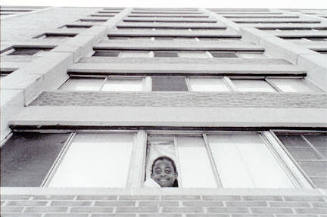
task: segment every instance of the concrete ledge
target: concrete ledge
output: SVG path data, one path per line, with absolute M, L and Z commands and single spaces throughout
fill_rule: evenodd
M 202 42 L 198 42 L 194 43 L 194 42 L 186 43 L 179 41 L 156 41 L 140 42 L 118 41 L 109 41 L 107 42 L 103 42 L 96 45 L 93 49 L 101 49 L 134 50 L 206 50 L 212 50 L 235 51 L 254 51 L 263 52 L 264 50 L 262 47 L 255 45 L 244 43 L 229 43 L 227 44 L 223 42 L 209 43 Z
M 19 114 L 10 118 L 10 126 L 14 128 L 20 126 L 81 126 L 105 127 L 116 126 L 154 126 L 163 127 L 167 126 L 182 127 L 271 127 L 278 128 L 282 127 L 297 128 L 301 127 L 316 128 L 327 128 L 327 117 L 326 115 L 327 109 L 309 109 L 294 108 L 290 109 L 284 108 L 211 108 L 205 107 L 199 108 L 175 107 L 124 107 L 90 106 L 32 106 L 26 108 Z
M 190 189 L 182 188 L 178 189 L 174 188 L 164 188 L 160 189 L 154 188 L 136 188 L 132 189 L 110 188 L 36 188 L 29 188 L 25 187 L 21 188 L 11 187 L 0 187 L 1 195 L 232 195 L 239 196 L 256 195 L 287 196 L 321 196 L 326 195 L 318 189 L 236 189 L 224 189 L 202 188 Z
M 206 73 L 210 74 L 215 73 L 259 73 L 261 74 L 266 73 L 277 73 L 275 74 L 287 73 L 302 74 L 306 71 L 301 67 L 290 65 L 286 65 L 282 64 L 276 65 L 269 65 L 269 66 L 262 64 L 244 64 L 240 65 L 236 64 L 194 64 L 190 63 L 178 64 L 159 63 L 154 61 L 153 63 L 134 63 L 136 64 L 126 63 L 122 64 L 118 63 L 78 63 L 73 65 L 69 67 L 68 72 L 95 72 L 102 73 L 100 72 L 111 73 L 117 72 L 124 73 L 175 73 Z

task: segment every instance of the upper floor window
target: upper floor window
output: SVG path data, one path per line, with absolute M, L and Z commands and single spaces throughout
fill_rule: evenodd
M 27 55 L 29 56 L 37 54 L 43 52 L 51 50 L 53 48 L 45 47 L 22 47 L 18 46 L 20 47 L 14 47 L 5 53 L 5 54 L 10 55 Z
M 61 90 L 78 91 L 148 91 L 150 83 L 148 82 L 149 78 L 134 76 L 136 77 L 116 76 L 109 76 L 107 77 L 97 77 L 91 78 L 73 77 L 67 80 L 60 88 Z
M 276 78 L 272 77 L 240 76 L 196 76 L 156 75 L 149 76 L 127 76 L 87 77 L 72 77 L 63 84 L 60 89 L 74 91 L 183 91 L 206 92 L 285 92 L 310 93 L 317 92 L 321 92 L 322 90 L 303 78 L 295 78 L 283 77 Z

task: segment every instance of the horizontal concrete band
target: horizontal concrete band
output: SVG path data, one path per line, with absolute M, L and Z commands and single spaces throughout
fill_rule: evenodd
M 133 106 L 156 107 L 227 107 L 231 108 L 235 107 L 244 108 L 327 108 L 327 94 L 319 94 L 281 93 L 266 93 L 262 92 L 258 93 L 253 93 L 249 92 L 245 93 L 226 93 L 204 92 L 190 92 L 182 91 L 178 92 L 168 91 L 140 92 L 116 92 L 78 91 L 74 92 L 68 91 L 53 91 L 51 92 L 44 92 L 30 105 L 43 106 Z
M 260 65 L 265 64 L 267 69 L 273 68 L 277 65 L 284 65 L 279 67 L 281 71 L 286 71 L 282 69 L 285 67 L 290 68 L 291 64 L 284 59 L 274 58 L 253 58 L 249 59 L 241 58 L 197 58 L 177 57 L 179 58 L 173 57 L 158 58 L 142 57 L 114 57 L 94 56 L 91 57 L 82 57 L 79 61 L 79 63 L 112 63 L 117 64 L 119 63 L 124 65 L 127 64 L 140 64 L 138 63 L 147 64 L 165 64 L 170 65 L 175 64 L 179 66 L 183 64 L 195 64 L 202 66 L 201 64 L 211 65 L 214 64 L 218 64 L 220 65 L 215 67 L 220 68 L 227 67 L 231 64 L 235 64 L 242 69 L 242 67 L 250 65 L 255 68 L 256 65 Z M 301 68 L 292 64 L 293 68 L 301 69 Z M 269 67 L 266 65 L 269 64 Z
M 1 195 L 70 195 L 136 195 L 203 195 L 232 195 L 239 196 L 243 195 L 274 196 L 283 195 L 316 196 L 323 196 L 327 194 L 326 191 L 319 189 L 256 189 L 255 188 L 249 189 L 244 188 L 226 189 L 220 188 L 222 189 L 194 188 L 178 188 L 180 189 L 172 188 L 134 188 L 130 189 L 122 188 L 50 188 L 28 187 L 0 187 Z
M 169 28 L 173 28 L 171 29 L 178 28 L 182 28 L 180 27 L 187 28 L 192 28 L 211 29 L 224 29 L 228 28 L 224 25 L 215 23 L 199 23 L 201 24 L 193 23 L 151 23 L 145 22 L 129 23 L 121 22 L 116 25 L 116 27 L 136 27 L 141 28 L 145 27 L 154 28 L 164 28 L 162 27 Z
M 183 43 L 174 41 L 170 42 L 160 41 L 138 42 L 138 43 L 126 41 L 119 41 L 109 42 L 104 43 L 100 43 L 93 48 L 96 49 L 114 49 L 121 50 L 119 49 L 126 50 L 211 50 L 244 51 L 254 51 L 263 52 L 264 50 L 262 47 L 254 45 L 243 43 L 236 43 L 238 42 L 232 43 L 203 43 L 199 42 L 195 43 Z
M 138 30 L 140 31 L 135 30 L 131 31 L 132 30 L 125 30 L 121 29 L 119 30 L 109 31 L 107 36 L 136 36 L 141 37 L 139 36 L 150 37 L 162 36 L 191 37 L 235 37 L 239 39 L 240 35 L 229 31 L 223 32 L 225 31 L 220 31 L 200 32 L 202 31 L 197 32 L 173 30 L 171 31 L 159 30 L 155 31 L 149 30 Z
M 125 72 L 142 73 L 146 72 L 157 73 L 188 73 L 190 72 L 199 73 L 258 73 L 263 74 L 268 73 L 281 74 L 285 73 L 290 74 L 301 74 L 306 73 L 304 69 L 300 67 L 292 65 L 287 65 L 281 64 L 277 65 L 275 64 L 267 66 L 262 64 L 240 64 L 242 65 L 234 64 L 195 64 L 190 62 L 181 64 L 173 64 L 156 62 L 156 61 L 149 58 L 152 63 L 143 62 L 132 64 L 134 63 L 102 63 L 100 64 L 96 62 L 92 63 L 80 63 L 72 65 L 69 67 L 68 71 L 83 72 Z
M 16 116 L 10 119 L 9 124 L 12 128 L 23 126 L 32 126 L 36 127 L 47 126 L 53 127 L 68 126 L 76 126 L 81 127 L 88 126 L 95 127 L 128 126 L 181 127 L 228 127 L 232 128 L 239 127 L 244 128 L 248 127 L 271 128 L 319 128 L 323 129 L 327 128 L 327 117 L 326 115 L 327 109 L 278 108 L 211 108 L 205 107 L 201 108 L 175 107 L 119 107 L 97 106 L 29 106 Z

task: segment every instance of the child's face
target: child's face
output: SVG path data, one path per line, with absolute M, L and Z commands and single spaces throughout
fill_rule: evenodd
M 177 174 L 173 167 L 172 162 L 166 159 L 161 159 L 163 160 L 158 160 L 156 161 L 152 171 L 151 178 L 156 182 L 162 187 L 172 187 L 177 177 Z

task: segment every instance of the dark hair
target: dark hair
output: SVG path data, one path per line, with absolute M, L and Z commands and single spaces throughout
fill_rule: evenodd
M 153 173 L 154 166 L 157 161 L 162 160 L 167 160 L 171 162 L 175 172 L 177 175 L 177 171 L 174 161 L 170 158 L 166 156 L 163 156 L 156 158 L 153 162 L 151 170 Z
M 156 158 L 153 162 L 151 170 L 151 174 L 153 172 L 154 166 L 157 161 L 162 160 L 166 160 L 170 161 L 173 167 L 176 174 L 178 174 L 177 171 L 175 163 L 172 159 L 166 156 L 163 156 Z M 178 180 L 176 179 L 172 187 L 178 187 Z

